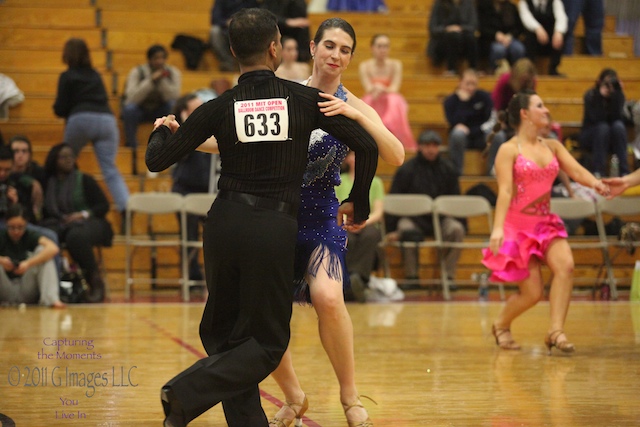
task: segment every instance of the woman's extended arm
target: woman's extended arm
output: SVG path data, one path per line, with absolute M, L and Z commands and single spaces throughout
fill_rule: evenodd
M 403 145 L 386 127 L 374 109 L 349 92 L 348 95 L 348 103 L 328 94 L 320 93 L 321 96 L 329 101 L 319 103 L 320 109 L 325 115 L 330 116 L 341 114 L 358 122 L 375 140 L 378 146 L 380 157 L 387 162 L 393 165 L 398 166 L 403 163 L 405 154 Z

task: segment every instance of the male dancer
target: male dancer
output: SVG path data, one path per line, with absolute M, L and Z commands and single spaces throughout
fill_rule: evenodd
M 209 293 L 200 327 L 200 336 L 209 357 L 200 360 L 168 382 L 162 389 L 161 396 L 166 417 L 164 426 L 183 426 L 221 401 L 228 424 L 232 427 L 265 427 L 269 424 L 260 404 L 258 384 L 277 367 L 289 341 L 294 257 L 297 229 L 296 219 L 301 183 L 307 160 L 308 142 L 312 130 L 322 128 L 344 142 L 355 151 L 358 166 L 352 193 L 339 211 L 338 223 L 346 215 L 346 225 L 363 223 L 369 215 L 368 190 L 377 166 L 377 149 L 375 141 L 357 124 L 341 115 L 326 117 L 319 111 L 318 102 L 323 102 L 318 90 L 276 78 L 274 72 L 280 63 L 282 46 L 275 16 L 264 9 L 243 9 L 232 17 L 229 29 L 231 49 L 239 63 L 242 74 L 236 87 L 198 108 L 180 128 L 172 115 L 151 134 L 146 154 L 148 170 L 159 171 L 165 169 L 213 135 L 217 138 L 222 164 L 218 195 L 205 223 L 203 236 L 206 279 Z

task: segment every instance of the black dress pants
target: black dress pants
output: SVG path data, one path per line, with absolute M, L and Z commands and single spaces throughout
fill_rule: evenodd
M 289 324 L 292 310 L 293 267 L 297 232 L 297 220 L 288 214 L 252 207 L 238 202 L 217 198 L 205 223 L 203 236 L 204 244 L 205 273 L 209 294 L 200 326 L 200 337 L 209 357 L 202 359 L 167 383 L 180 403 L 187 423 L 221 401 L 229 427 L 266 427 L 268 422 L 260 403 L 258 384 L 277 367 L 288 345 L 290 334 Z

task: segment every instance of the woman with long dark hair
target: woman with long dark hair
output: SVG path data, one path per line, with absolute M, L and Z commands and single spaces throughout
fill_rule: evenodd
M 109 208 L 109 203 L 105 195 L 94 178 L 77 169 L 75 155 L 70 145 L 62 142 L 52 147 L 47 156 L 45 164 L 46 182 L 44 201 L 44 217 L 43 224 L 57 232 L 61 244 L 65 245 L 70 255 L 80 268 L 91 289 L 85 299 L 89 302 L 103 302 L 105 295 L 105 287 L 93 249 L 96 246 L 112 246 L 113 231 L 110 224 L 105 218 Z

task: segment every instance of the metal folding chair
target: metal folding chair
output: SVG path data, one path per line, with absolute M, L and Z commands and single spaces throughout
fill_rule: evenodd
M 617 298 L 617 291 L 612 273 L 608 266 L 609 265 L 606 237 L 602 217 L 596 203 L 588 200 L 572 198 L 563 198 L 555 197 L 551 199 L 550 210 L 565 220 L 573 220 L 577 219 L 581 220 L 588 219 L 595 221 L 599 236 L 570 235 L 567 240 L 572 250 L 572 251 L 581 250 L 592 251 L 596 249 L 602 254 L 602 262 L 594 266 L 600 270 L 596 277 L 580 277 L 574 278 L 574 282 L 594 282 L 594 292 L 596 287 L 600 282 L 600 274 L 604 269 L 607 276 L 606 281 L 610 286 L 612 298 Z
M 599 200 L 598 205 L 599 210 L 602 215 L 610 215 L 619 217 L 623 220 L 636 220 L 640 214 L 640 196 L 636 196 L 626 197 L 622 196 L 609 200 L 603 199 Z M 614 273 L 613 262 L 618 255 L 623 251 L 630 251 L 640 247 L 640 240 L 622 240 L 617 236 L 604 236 L 608 247 L 614 249 L 613 255 L 609 255 L 607 261 L 607 268 L 612 279 L 611 290 L 611 295 L 613 299 L 617 299 L 617 280 Z
M 434 226 L 436 237 L 441 249 L 440 258 L 443 295 L 446 300 L 450 299 L 449 281 L 445 265 L 445 260 L 442 252 L 446 249 L 476 249 L 480 255 L 480 249 L 488 247 L 492 226 L 492 208 L 488 200 L 481 196 L 469 195 L 444 195 L 436 198 L 434 202 Z M 467 234 L 462 242 L 449 242 L 443 240 L 440 218 L 444 216 L 459 218 L 465 218 L 474 225 L 472 232 Z M 457 283 L 477 284 L 475 280 L 456 280 Z M 502 283 L 498 283 L 501 299 L 504 299 L 504 291 Z
M 184 203 L 182 208 L 181 221 L 182 257 L 182 279 L 183 301 L 189 301 L 190 297 L 189 286 L 204 284 L 205 280 L 189 280 L 189 265 L 192 258 L 198 256 L 199 251 L 202 247 L 202 240 L 189 240 L 187 233 L 187 215 L 191 214 L 201 216 L 206 216 L 217 195 L 208 193 L 192 193 L 184 196 Z
M 402 217 L 416 217 L 426 215 L 431 215 L 433 211 L 433 200 L 430 196 L 423 194 L 387 194 L 384 199 L 384 214 Z M 389 261 L 385 251 L 387 247 L 396 247 L 402 250 L 406 248 L 412 248 L 418 250 L 429 247 L 436 248 L 440 247 L 437 239 L 430 237 L 426 237 L 425 240 L 418 242 L 406 241 L 402 241 L 398 239 L 390 239 L 389 234 L 383 233 L 383 239 L 379 244 L 379 251 L 385 276 L 391 277 Z M 427 283 L 430 281 L 418 279 L 419 283 Z
M 175 247 L 179 254 L 182 244 L 180 234 L 154 233 L 149 228 L 143 233 L 134 233 L 133 218 L 135 214 L 146 214 L 150 224 L 156 215 L 172 214 L 167 216 L 174 218 L 177 222 L 181 215 L 184 198 L 181 194 L 169 192 L 147 192 L 131 194 L 128 200 L 126 209 L 125 262 L 125 299 L 130 300 L 131 288 L 134 283 L 151 283 L 152 285 L 170 283 L 179 283 L 181 286 L 183 281 L 181 273 L 178 278 L 160 278 L 151 273 L 151 277 L 134 277 L 132 267 L 134 253 L 137 248 L 146 247 L 153 251 L 161 247 Z

